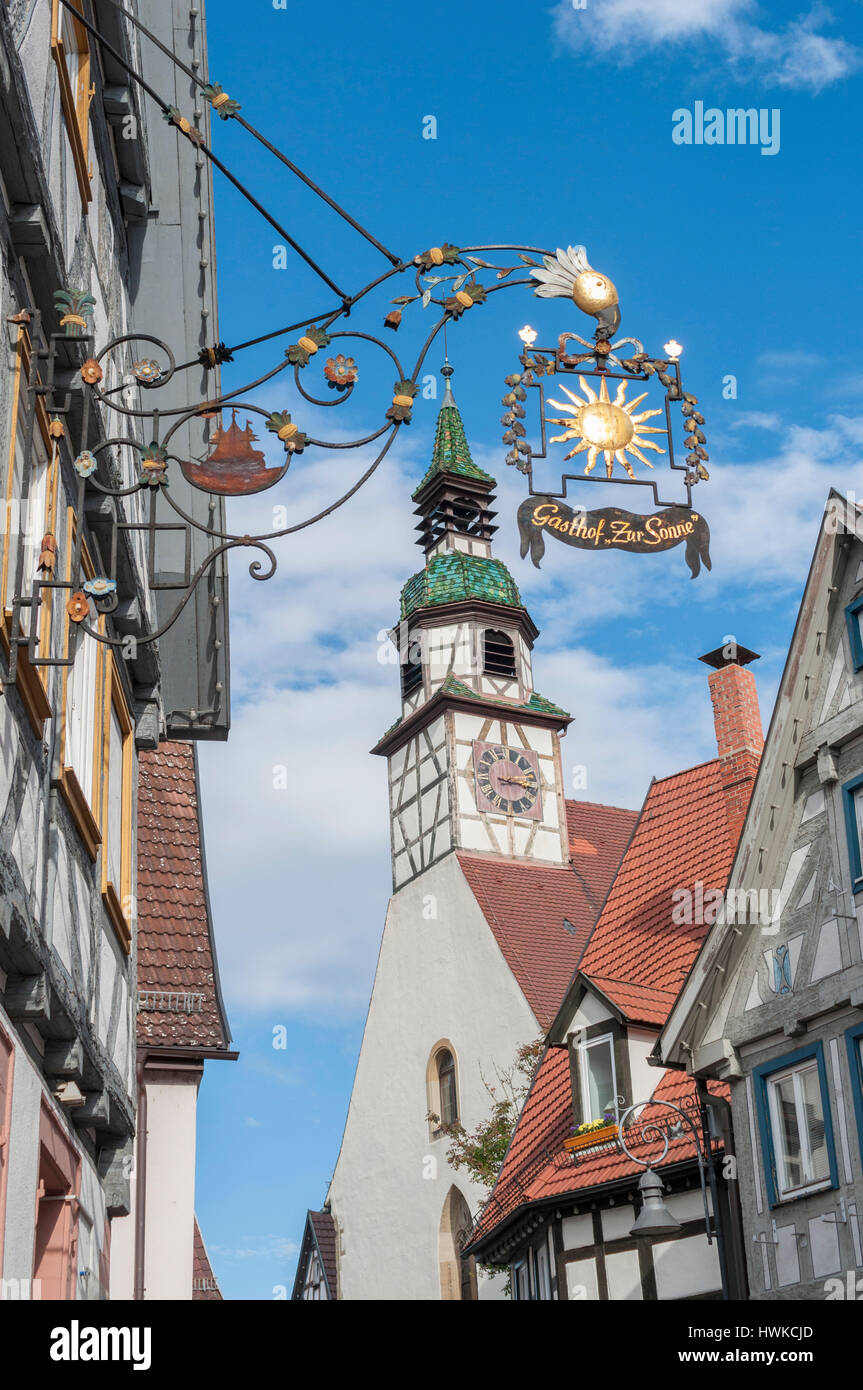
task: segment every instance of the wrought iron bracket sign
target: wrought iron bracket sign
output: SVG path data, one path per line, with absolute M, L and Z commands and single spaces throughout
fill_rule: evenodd
M 701 414 L 682 388 L 677 360 L 649 358 L 634 338 L 614 339 L 621 316 L 612 282 L 589 266 L 583 247 L 553 254 L 531 247 L 488 246 L 461 248 L 445 242 L 398 263 L 332 311 L 230 349 L 220 342 L 180 365 L 167 342 L 144 333 L 124 334 L 97 349 L 91 327 L 95 300 L 82 290 L 66 289 L 54 295 L 60 330 L 45 334 L 39 312 L 26 309 L 12 321 L 26 325 L 31 340 L 20 501 L 26 506 L 35 467 L 34 432 L 37 399 L 47 411 L 53 448 L 74 484 L 76 524 L 65 579 L 56 574 L 57 537 L 44 535 L 35 572 L 26 572 L 31 538 L 18 528 L 11 618 L 9 679 L 14 683 L 18 651 L 26 645 L 31 666 L 70 666 L 81 634 L 121 650 L 129 640 L 122 551 L 140 537 L 148 591 L 178 590 L 177 606 L 157 624 L 146 593 L 134 637 L 137 645 L 153 643 L 175 622 L 219 557 L 239 547 L 254 550 L 248 573 L 259 582 L 271 578 L 278 565 L 272 542 L 316 524 L 348 501 L 379 467 L 402 427 L 411 423 L 424 361 L 442 328 L 481 308 L 492 294 L 522 285 L 542 298 L 564 295 L 597 320 L 593 344 L 573 332 L 562 333 L 554 351 L 532 352 L 533 333 L 522 329 L 521 372 L 508 376 L 504 419 L 507 460 L 527 476 L 530 498 L 564 498 L 570 481 L 597 481 L 596 465 L 601 457 L 606 481 L 651 488 L 660 513 L 650 520 L 612 509 L 590 514 L 586 527 L 559 501 L 557 512 L 519 510 L 523 549 L 538 564 L 545 530 L 581 548 L 664 549 L 685 540 L 691 570 L 709 564 L 707 523 L 691 511 L 692 487 L 707 476 Z M 282 485 L 295 456 L 370 446 L 376 451 L 354 482 L 328 506 L 304 519 L 255 536 L 205 524 L 186 510 L 170 486 L 173 476 L 212 496 L 245 497 Z M 368 351 L 380 353 L 392 369 L 392 392 L 380 405 L 380 423 L 361 437 L 347 440 L 317 438 L 302 406 L 342 407 L 356 392 Z M 237 388 L 188 404 L 159 407 L 159 392 L 189 369 L 213 371 L 259 341 L 290 335 L 291 341 L 268 370 Z M 410 368 L 381 336 L 338 325 L 370 295 L 405 273 L 412 277 L 415 292 L 392 297 L 382 325 L 397 332 L 405 315 L 435 307 L 435 318 Z M 27 620 L 51 590 L 66 590 L 70 640 L 63 655 L 39 650 L 40 623 Z M 586 454 L 584 474 L 563 473 L 559 493 L 534 487 L 534 463 L 559 441 L 574 445 L 565 458 Z M 662 499 L 656 479 L 636 477 L 633 465 L 650 465 L 645 450 L 683 477 L 685 501 Z M 289 372 L 300 403 L 291 409 L 264 410 L 252 394 Z M 156 559 L 158 537 L 176 531 L 184 557 L 182 572 L 160 579 Z M 184 425 L 215 420 L 203 458 L 190 458 L 181 443 Z M 684 462 L 674 461 L 671 404 L 680 404 L 688 452 Z M 533 450 L 524 425 L 528 395 L 539 405 L 541 448 Z M 250 422 L 255 419 L 281 447 L 281 462 L 269 463 Z M 96 514 L 100 522 L 91 557 L 85 559 L 85 519 Z M 657 382 L 664 388 L 664 405 L 638 409 Z M 193 570 L 193 534 L 204 536 L 210 548 Z M 486 254 L 510 252 L 509 264 L 493 264 Z M 549 421 L 564 433 L 547 435 Z

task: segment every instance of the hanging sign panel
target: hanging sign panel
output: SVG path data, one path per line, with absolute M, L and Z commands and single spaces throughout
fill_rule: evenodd
M 617 507 L 608 507 L 591 510 L 571 507 L 560 501 L 533 496 L 524 500 L 519 507 L 517 517 L 523 559 L 528 553 L 537 569 L 545 552 L 545 536 L 549 535 L 568 545 L 587 550 L 621 549 L 643 554 L 666 550 L 685 543 L 685 558 L 694 579 L 700 572 L 702 563 L 710 571 L 709 528 L 704 516 L 684 506 L 672 506 L 662 511 L 646 515 L 636 514 Z

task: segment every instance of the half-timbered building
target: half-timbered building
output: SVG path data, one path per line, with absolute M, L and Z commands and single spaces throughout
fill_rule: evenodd
M 727 1091 L 721 1084 L 700 1085 L 675 1071 L 657 1071 L 651 1054 L 724 890 L 758 760 L 762 739 L 755 682 L 734 651 L 709 653 L 718 758 L 652 783 L 621 864 L 547 1040 L 548 1045 L 521 1114 L 497 1182 L 478 1219 L 467 1253 L 482 1261 L 510 1267 L 513 1297 L 520 1300 L 661 1300 L 742 1296 L 743 1278 L 737 1217 L 721 1178 L 723 1153 L 730 1142 Z M 645 1234 L 634 1229 L 643 1209 L 642 1176 L 648 1166 L 657 1172 L 671 1228 Z
M 863 510 L 834 492 L 827 504 L 722 913 L 710 930 L 656 1048 L 662 1062 L 701 1082 L 714 1078 L 730 1087 L 737 1164 L 728 1180 L 740 1197 L 750 1298 L 813 1299 L 855 1297 L 863 1264 L 863 860 L 863 640 Z
M 121 427 L 105 402 L 139 403 L 154 338 L 169 343 L 177 361 L 195 360 L 217 332 L 211 181 L 207 167 L 130 78 L 128 67 L 142 73 L 168 104 L 191 105 L 193 88 L 162 53 L 105 0 L 9 0 L 0 7 L 0 515 L 0 1254 L 4 1296 L 97 1299 L 110 1293 L 110 1222 L 129 1213 L 136 1108 L 137 866 L 140 755 L 167 737 L 225 737 L 228 725 L 226 570 L 218 567 L 169 632 L 148 641 L 175 602 L 184 557 L 159 536 L 151 553 L 135 529 L 148 515 Z M 182 40 L 200 73 L 206 73 L 204 8 L 140 0 L 133 8 L 170 49 Z M 168 385 L 164 403 L 179 409 L 215 392 L 202 366 Z M 219 527 L 223 508 L 178 479 L 176 498 L 191 516 Z M 204 422 L 196 420 L 177 436 L 179 449 L 202 452 Z M 99 487 L 128 485 L 123 501 L 110 500 Z M 80 588 L 72 596 L 72 555 L 80 555 Z M 98 613 L 94 596 L 114 593 L 117 602 Z M 96 359 L 111 340 L 122 340 L 102 366 Z M 184 1277 L 191 1288 L 191 1229 Z M 207 105 L 195 115 L 208 131 Z M 95 382 L 111 394 L 96 402 Z M 95 624 L 96 638 L 77 623 Z

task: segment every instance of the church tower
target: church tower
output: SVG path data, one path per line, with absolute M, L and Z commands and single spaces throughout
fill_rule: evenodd
M 402 706 L 400 717 L 372 751 L 388 757 L 394 888 L 400 887 L 453 850 L 504 855 L 558 865 L 569 862 L 559 738 L 572 719 L 566 712 L 537 693 L 533 687 L 532 648 L 538 632 L 504 563 L 492 555 L 494 479 L 473 462 L 451 383 L 453 369 L 448 363 L 441 370 L 447 384 L 439 414 L 431 465 L 413 495 L 425 564 L 402 589 L 398 627 L 391 634 L 399 653 Z
M 402 589 L 399 619 L 391 634 L 399 655 L 402 710 L 373 751 L 387 758 L 394 880 L 342 1143 L 323 1210 L 309 1213 L 293 1298 L 448 1300 L 502 1297 L 502 1282 L 462 1255 L 485 1190 L 447 1160 L 454 1125 L 473 1131 L 491 1112 L 486 1081 L 512 1065 L 518 1048 L 541 1037 L 557 1012 L 631 832 L 633 813 L 564 799 L 559 739 L 571 717 L 535 691 L 531 653 L 538 632 L 504 563 L 492 555 L 494 480 L 473 462 L 451 387 L 452 368 L 447 364 L 431 464 L 414 494 L 424 564 Z

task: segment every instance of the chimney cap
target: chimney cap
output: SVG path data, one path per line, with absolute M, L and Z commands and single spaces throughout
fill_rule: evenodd
M 697 658 L 716 669 L 720 669 L 733 664 L 744 666 L 761 658 L 759 654 L 733 642 L 729 642 L 712 651 Z M 735 655 L 731 656 L 727 654 L 729 647 L 734 651 Z

